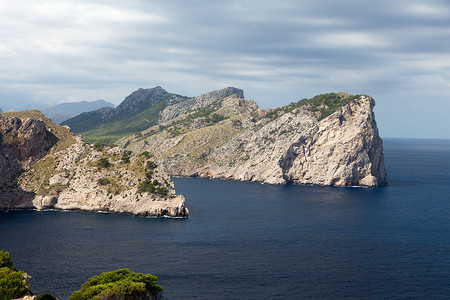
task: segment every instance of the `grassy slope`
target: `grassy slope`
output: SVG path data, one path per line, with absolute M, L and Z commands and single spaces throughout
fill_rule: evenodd
M 67 123 L 75 133 L 82 135 L 84 140 L 91 143 L 94 142 L 111 144 L 124 136 L 131 135 L 142 131 L 156 124 L 158 119 L 159 113 L 162 110 L 167 106 L 167 99 L 158 102 L 149 108 L 143 110 L 139 113 L 135 115 L 126 113 L 126 112 L 114 115 L 113 117 L 102 122 L 96 121 L 100 119 L 100 114 L 94 112 L 90 115 L 81 115 L 74 118 Z M 76 123 L 76 127 L 72 125 Z

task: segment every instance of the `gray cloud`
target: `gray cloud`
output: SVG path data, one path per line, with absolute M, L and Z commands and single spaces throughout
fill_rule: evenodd
M 450 22 L 448 18 L 450 7 L 447 1 L 431 0 L 426 2 L 411 0 L 387 1 L 325 0 L 305 1 L 257 1 L 253 0 L 229 1 L 102 1 L 71 0 L 65 1 L 48 0 L 40 1 L 25 0 L 0 4 L 0 107 L 5 109 L 54 104 L 63 101 L 106 99 L 117 104 L 136 88 L 160 85 L 173 92 L 193 96 L 207 91 L 232 85 L 244 88 L 247 97 L 255 99 L 264 107 L 274 107 L 323 92 L 338 91 L 370 94 L 377 99 L 377 116 L 380 120 L 381 133 L 390 136 L 415 136 L 416 121 L 425 111 L 431 118 L 426 122 L 430 133 L 438 126 L 438 136 L 450 138 L 448 130 L 439 129 L 443 125 L 433 121 L 430 102 L 446 97 L 450 91 Z M 389 117 L 394 115 L 411 129 L 399 132 Z M 440 110 L 449 111 L 450 103 L 439 100 Z M 418 108 L 405 113 L 405 106 Z

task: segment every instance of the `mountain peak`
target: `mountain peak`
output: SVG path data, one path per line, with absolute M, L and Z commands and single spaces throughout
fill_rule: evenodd
M 147 89 L 141 88 L 135 91 L 125 98 L 123 102 L 117 106 L 117 110 L 119 111 L 138 112 L 151 106 L 158 102 L 165 100 L 169 100 L 169 101 L 174 99 L 183 98 L 182 96 L 170 93 L 165 90 L 159 86 L 155 86 L 157 87 Z

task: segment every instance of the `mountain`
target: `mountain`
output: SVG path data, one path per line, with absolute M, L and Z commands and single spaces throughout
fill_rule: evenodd
M 95 110 L 100 108 L 107 107 L 114 108 L 114 104 L 107 102 L 103 100 L 99 100 L 95 101 L 91 101 L 71 102 L 59 104 L 44 110 L 43 113 L 53 121 L 54 123 L 59 124 L 71 118 L 84 112 Z
M 159 113 L 166 107 L 187 99 L 187 97 L 170 93 L 158 86 L 150 89 L 140 89 L 127 96 L 122 103 L 115 108 L 103 108 L 81 114 L 62 123 L 62 125 L 68 125 L 74 133 L 81 134 L 86 141 L 91 142 L 100 142 L 111 143 L 122 137 L 139 132 L 153 125 L 157 124 Z
M 3 111 L 0 107 L 0 113 L 3 113 Z
M 165 107 L 159 114 L 159 123 L 137 134 L 123 138 L 117 142 L 123 148 L 135 151 L 150 151 L 164 166 L 166 171 L 171 175 L 192 176 L 262 182 L 272 184 L 309 184 L 339 186 L 374 186 L 387 184 L 387 178 L 384 162 L 382 141 L 379 135 L 373 111 L 375 101 L 367 95 L 352 95 L 345 93 L 329 93 L 302 100 L 280 108 L 264 110 L 259 108 L 256 102 L 244 99 L 242 90 L 231 88 L 234 93 L 221 94 L 216 91 Z
M 177 195 L 168 174 L 163 171 L 159 162 L 152 158 L 148 152 L 136 153 L 121 148 L 87 144 L 79 137 L 75 137 L 67 128 L 53 123 L 39 111 L 26 111 L 4 113 L 0 115 L 0 209 L 17 208 L 25 208 L 103 211 L 129 213 L 141 216 L 162 216 L 185 217 L 190 213 L 185 206 L 185 198 L 181 195 Z

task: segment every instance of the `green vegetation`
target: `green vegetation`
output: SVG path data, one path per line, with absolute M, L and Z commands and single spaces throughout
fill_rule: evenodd
M 150 274 L 136 273 L 126 269 L 120 269 L 115 271 L 102 273 L 101 275 L 92 277 L 82 285 L 80 290 L 76 291 L 70 296 L 69 300 L 127 300 L 150 299 L 161 299 L 164 288 L 157 284 L 157 277 Z M 14 268 L 13 263 L 8 252 L 0 251 L 0 300 L 10 300 L 33 294 L 27 285 L 27 274 Z M 47 292 L 34 297 L 35 300 L 57 300 L 54 296 Z
M 145 151 L 141 153 L 140 152 L 139 156 L 142 156 L 146 158 L 147 159 L 148 159 L 152 157 L 152 155 L 149 151 Z
M 121 160 L 123 164 L 124 163 L 130 163 L 130 156 L 132 155 L 132 151 L 126 151 L 122 156 Z
M 153 161 L 147 161 L 146 166 L 147 169 L 152 170 L 156 169 L 157 168 L 157 164 Z
M 97 184 L 103 186 L 101 185 L 106 185 L 110 184 L 110 180 L 107 178 L 100 178 L 97 182 Z
M 194 112 L 188 114 L 186 117 L 173 122 L 169 126 L 183 125 L 187 126 L 193 122 L 194 120 L 198 120 L 207 126 L 210 126 L 228 118 L 228 117 L 221 115 L 215 112 L 221 107 L 221 102 L 222 101 L 218 100 L 205 107 L 199 109 Z M 167 127 L 160 125 L 160 131 Z
M 69 300 L 81 300 L 96 299 L 100 300 L 113 299 L 131 300 L 142 299 L 159 299 L 162 294 L 163 288 L 157 284 L 157 277 L 150 274 L 136 273 L 132 272 L 127 269 L 120 269 L 115 271 L 102 273 L 102 274 L 91 278 L 85 283 L 82 285 L 80 290 L 75 292 L 70 296 Z
M 99 151 L 103 151 L 104 148 L 108 146 L 108 144 L 104 143 L 94 143 L 94 147 L 93 145 L 94 150 Z
M 97 162 L 97 166 L 101 168 L 108 168 L 113 165 L 108 161 L 108 158 L 104 157 L 100 158 Z
M 148 99 L 153 103 L 149 105 L 149 101 L 141 101 L 136 103 L 132 108 L 119 110 L 115 109 L 111 115 L 107 117 L 103 116 L 103 112 L 95 111 L 79 115 L 61 124 L 70 126 L 71 130 L 77 134 L 81 134 L 86 142 L 91 142 L 106 143 L 110 144 L 125 136 L 138 133 L 152 126 L 157 124 L 160 112 L 167 106 L 169 101 L 173 95 L 171 94 L 166 94 L 156 99 Z
M 169 192 L 169 189 L 158 181 L 158 180 L 153 178 L 153 174 L 155 169 L 157 168 L 157 164 L 155 162 L 151 161 L 147 161 L 146 166 L 145 179 L 140 182 L 138 186 L 138 192 L 143 193 L 147 192 L 148 193 L 154 193 L 159 195 L 163 197 L 167 196 Z
M 41 294 L 35 297 L 33 300 L 56 300 L 58 299 L 49 293 L 47 292 L 42 294 Z
M 33 295 L 27 284 L 27 274 L 14 268 L 13 263 L 8 252 L 0 251 L 0 300 L 9 300 L 21 297 L 27 295 Z
M 343 106 L 359 98 L 362 95 L 351 95 L 344 93 L 327 93 L 325 94 L 318 95 L 310 99 L 303 99 L 299 101 L 294 103 L 294 102 L 286 106 L 274 109 L 265 115 L 264 118 L 268 118 L 273 120 L 277 118 L 283 114 L 290 112 L 300 107 L 308 105 L 310 110 L 313 112 L 320 112 L 319 121 L 330 115 L 336 111 Z
M 10 257 L 9 252 L 0 251 L 0 268 L 5 268 L 3 267 L 9 268 L 11 268 L 16 269 L 13 267 L 13 263 Z

